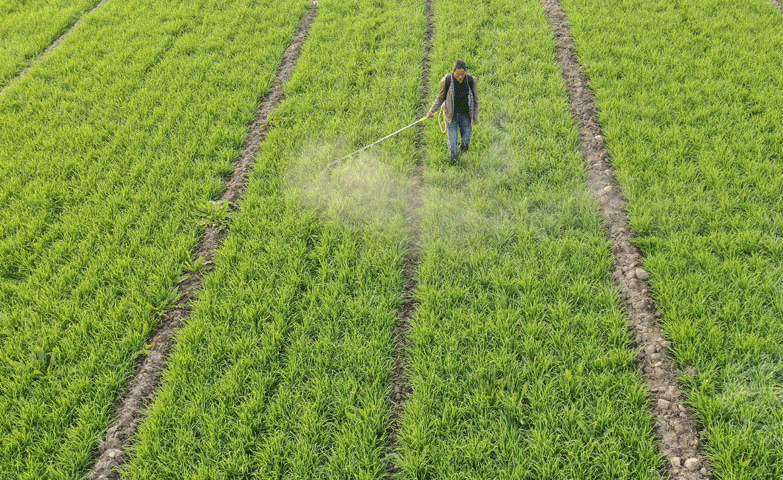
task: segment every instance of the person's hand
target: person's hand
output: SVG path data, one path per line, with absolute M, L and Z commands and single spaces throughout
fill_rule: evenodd
M 432 112 L 428 112 L 426 116 L 428 118 L 432 118 L 434 117 L 434 113 Z

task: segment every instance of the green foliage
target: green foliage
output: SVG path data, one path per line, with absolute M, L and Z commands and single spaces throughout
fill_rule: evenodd
M 198 212 L 201 217 L 199 222 L 199 226 L 204 227 L 219 227 L 224 228 L 230 223 L 230 202 L 224 201 L 217 201 L 211 200 L 201 204 L 198 208 Z
M 421 0 L 320 0 L 319 12 L 251 175 L 239 210 L 217 200 L 258 105 L 308 4 L 306 0 L 109 2 L 0 98 L 0 457 L 0 478 L 81 478 L 116 403 L 161 314 L 179 301 L 176 279 L 203 271 L 206 261 L 190 259 L 201 227 L 231 227 L 173 353 L 159 393 L 124 469 L 125 478 L 383 478 L 389 458 L 402 468 L 401 478 L 660 478 L 664 464 L 654 445 L 648 395 L 633 364 L 634 355 L 610 273 L 610 255 L 595 201 L 589 196 L 549 24 L 538 0 L 437 0 L 428 102 L 457 58 L 465 59 L 481 90 L 482 112 L 471 149 L 455 168 L 448 165 L 444 136 L 428 121 L 416 315 L 411 321 L 406 359 L 413 396 L 406 402 L 397 451 L 387 452 L 395 325 L 403 295 L 402 262 L 409 241 L 408 220 L 417 147 L 413 128 L 324 173 L 324 165 L 421 117 L 420 78 L 425 22 Z M 783 16 L 765 1 L 563 0 L 592 86 L 631 215 L 689 396 L 707 435 L 711 466 L 718 478 L 778 478 L 783 475 L 781 238 L 781 156 Z M 0 86 L 97 1 L 0 3 Z
M 32 58 L 42 52 L 76 23 L 83 14 L 97 5 L 100 0 L 29 0 L 25 1 L 0 1 L 0 88 L 4 87 L 17 72 L 26 67 Z
M 783 172 L 780 167 L 783 137 L 780 121 L 783 116 L 783 16 L 768 0 L 754 0 L 738 3 L 725 0 L 637 1 L 596 2 L 564 0 L 578 49 L 596 93 L 602 123 L 624 193 L 629 200 L 630 219 L 652 278 L 656 301 L 664 314 L 663 323 L 683 372 L 686 393 L 705 432 L 712 473 L 718 478 L 783 478 L 783 392 L 781 385 L 783 366 L 783 303 L 781 293 Z
M 303 0 L 272 0 L 241 2 L 201 0 L 193 2 L 110 2 L 90 16 L 55 50 L 0 96 L 0 204 L 0 446 L 0 478 L 81 478 L 89 466 L 100 436 L 106 432 L 114 405 L 133 372 L 135 357 L 143 352 L 160 314 L 179 300 L 175 283 L 197 242 L 199 213 L 195 207 L 218 197 L 223 187 L 222 179 L 236 157 L 261 98 L 269 89 L 281 58 L 308 4 Z M 292 13 L 283 19 L 276 13 L 285 10 Z
M 200 256 L 194 260 L 189 259 L 185 261 L 184 271 L 188 274 L 196 274 L 202 271 L 206 268 L 209 263 L 204 256 Z

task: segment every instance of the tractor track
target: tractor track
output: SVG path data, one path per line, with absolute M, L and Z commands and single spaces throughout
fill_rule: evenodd
M 105 4 L 109 0 L 102 0 L 90 10 L 82 15 L 70 28 L 58 38 L 47 48 L 43 52 L 36 56 L 31 57 L 28 62 L 28 65 L 24 68 L 15 76 L 9 79 L 5 86 L 0 91 L 0 95 L 4 94 L 9 87 L 16 82 L 27 75 L 30 69 L 38 62 L 49 54 L 58 46 L 77 28 L 78 28 L 86 17 L 93 13 Z
M 419 123 L 415 143 L 418 156 L 415 167 L 415 182 L 409 199 L 407 225 L 409 238 L 405 254 L 402 261 L 403 299 L 398 310 L 398 318 L 395 326 L 393 359 L 394 365 L 393 382 L 389 400 L 391 405 L 391 418 L 386 449 L 386 458 L 394 458 L 393 454 L 399 454 L 398 436 L 401 428 L 401 420 L 404 408 L 404 403 L 411 394 L 412 389 L 407 377 L 406 360 L 407 350 L 410 344 L 408 337 L 410 322 L 417 310 L 415 295 L 418 288 L 417 278 L 421 257 L 421 231 L 420 226 L 423 189 L 423 158 L 426 145 L 424 123 Z M 430 74 L 430 56 L 433 44 L 434 20 L 433 0 L 425 0 L 426 27 L 424 39 L 424 54 L 422 58 L 420 92 L 421 90 L 420 111 L 426 113 L 428 104 L 428 86 Z M 389 478 L 398 478 L 401 468 L 392 460 L 388 460 L 387 473 Z
M 561 66 L 569 94 L 571 112 L 580 128 L 580 141 L 582 154 L 586 163 L 587 181 L 597 197 L 613 253 L 613 271 L 617 285 L 622 295 L 624 310 L 631 322 L 637 354 L 637 363 L 642 370 L 648 386 L 655 423 L 655 432 L 660 452 L 667 458 L 668 478 L 690 480 L 711 478 L 706 460 L 699 452 L 700 441 L 698 424 L 686 405 L 678 379 L 679 373 L 658 320 L 661 316 L 650 295 L 649 275 L 642 267 L 642 255 L 633 242 L 634 233 L 628 224 L 624 198 L 615 179 L 614 171 L 597 116 L 597 109 L 592 92 L 577 56 L 573 43 L 567 16 L 558 0 L 541 0 L 557 41 L 557 58 Z
M 179 328 L 185 323 L 191 312 L 191 306 L 202 284 L 202 277 L 211 267 L 214 254 L 221 244 L 227 232 L 227 227 L 211 226 L 206 229 L 193 255 L 194 260 L 203 257 L 206 268 L 196 273 L 188 274 L 178 285 L 181 298 L 179 305 L 164 313 L 149 347 L 149 353 L 139 364 L 126 392 L 115 407 L 114 422 L 103 439 L 99 443 L 96 455 L 97 459 L 88 476 L 89 480 L 121 478 L 117 469 L 126 459 L 125 450 L 132 442 L 139 425 L 146 415 L 145 410 L 155 397 L 166 362 L 175 344 L 175 336 Z M 278 68 L 277 76 L 271 90 L 264 98 L 256 113 L 256 121 L 251 125 L 232 173 L 225 181 L 226 189 L 218 202 L 228 202 L 233 210 L 239 200 L 260 145 L 264 140 L 269 129 L 267 122 L 270 114 L 279 104 L 283 97 L 283 90 L 298 60 L 302 47 L 318 11 L 318 0 L 311 0 L 309 11 L 302 20 L 298 30 L 286 51 Z

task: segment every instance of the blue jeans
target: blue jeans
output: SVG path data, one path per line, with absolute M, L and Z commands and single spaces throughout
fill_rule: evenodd
M 447 124 L 448 132 L 448 141 L 451 158 L 456 158 L 459 154 L 457 143 L 458 139 L 458 131 L 461 137 L 461 141 L 460 145 L 464 151 L 469 148 L 472 130 L 472 124 L 470 115 L 465 113 L 457 113 L 455 112 L 452 117 L 452 121 Z

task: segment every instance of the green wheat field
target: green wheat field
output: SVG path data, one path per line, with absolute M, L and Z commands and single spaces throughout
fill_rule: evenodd
M 124 479 L 665 479 L 669 465 L 655 444 L 653 410 L 612 272 L 612 255 L 597 202 L 589 188 L 551 26 L 539 0 L 433 0 L 432 48 L 425 67 L 425 0 L 319 0 L 317 13 L 236 208 L 218 219 L 228 230 L 175 347 L 120 473 Z M 178 303 L 177 281 L 190 268 L 211 203 L 220 197 L 261 102 L 272 88 L 281 60 L 311 6 L 308 0 L 110 0 L 90 13 L 97 0 L 0 0 L 0 480 L 85 479 L 139 360 L 148 352 L 162 314 Z M 768 0 L 563 0 L 578 55 L 595 96 L 601 124 L 666 336 L 681 373 L 682 392 L 701 429 L 703 453 L 715 479 L 783 479 L 783 12 Z M 424 122 L 423 138 L 412 128 L 323 173 L 326 164 L 422 117 L 457 58 L 464 59 L 481 92 L 481 112 L 470 151 L 451 167 L 444 137 L 434 119 Z M 395 379 L 396 326 L 405 297 L 404 259 L 413 237 L 408 217 L 419 216 L 416 308 L 406 332 L 405 365 L 410 392 L 397 421 L 389 400 Z M 79 24 L 50 54 L 40 54 L 79 20 Z M 410 199 L 418 190 L 422 205 L 412 214 Z

